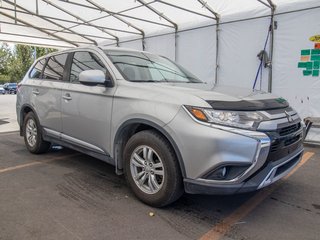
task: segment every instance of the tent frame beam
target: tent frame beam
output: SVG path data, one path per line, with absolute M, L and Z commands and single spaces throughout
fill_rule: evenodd
M 115 14 L 111 14 L 111 12 L 105 8 L 103 7 L 91 0 L 85 0 L 89 3 L 96 7 L 95 9 L 106 13 L 120 21 L 124 23 L 130 27 L 134 28 L 136 30 L 143 36 L 145 35 L 144 30 L 141 29 L 137 27 L 131 23 Z
M 160 19 L 162 18 L 164 19 L 172 25 L 175 29 L 176 30 L 178 30 L 178 25 L 162 13 L 160 12 L 155 8 L 149 5 L 152 5 L 147 3 L 143 0 L 135 0 L 137 1 L 150 10 L 160 17 Z
M 145 38 L 145 34 L 144 30 L 141 29 L 132 24 L 126 20 L 115 14 L 114 15 L 110 14 L 110 11 L 96 3 L 92 0 L 85 0 L 94 6 L 99 10 L 105 12 L 118 20 L 128 25 L 128 26 L 133 28 L 140 32 L 140 33 L 142 36 L 142 46 L 143 50 L 145 50 L 145 46 L 144 42 Z
M 171 7 L 184 11 L 189 13 L 197 15 L 208 18 L 212 19 L 216 19 L 215 14 L 214 17 L 210 16 L 200 13 L 196 12 L 192 10 L 188 9 L 172 4 L 171 3 L 160 0 L 157 0 L 156 3 L 159 3 L 170 6 Z
M 46 17 L 39 16 L 35 13 L 17 4 L 16 5 L 17 7 L 28 13 L 32 15 L 34 15 L 38 17 L 43 20 L 44 20 L 65 30 L 67 30 L 72 33 L 81 37 L 95 44 L 96 45 L 98 45 L 96 41 L 81 34 L 76 32 L 73 30 L 68 29 L 61 25 L 49 19 L 44 18 Z M 2 1 L 7 3 L 11 5 L 14 4 L 8 0 L 2 0 Z
M 75 43 L 57 35 L 48 31 L 42 29 L 28 22 L 18 18 L 10 15 L 2 11 L 0 11 L 0 13 L 6 17 L 10 18 L 14 20 L 16 19 L 17 21 L 22 23 L 26 25 L 39 31 L 51 36 L 62 41 L 70 44 L 75 46 L 79 46 L 80 45 L 76 44 Z
M 117 44 L 118 47 L 119 45 L 119 38 L 115 35 L 111 33 L 110 32 L 100 28 L 93 24 L 89 23 L 84 19 L 74 14 L 69 11 L 68 11 L 57 5 L 48 0 L 42 0 L 42 1 L 67 14 L 83 22 L 87 25 L 91 27 L 93 27 L 113 37 Z
M 49 16 L 39 14 L 35 14 L 29 13 L 25 11 L 19 10 L 17 8 L 16 12 L 32 16 L 36 15 L 38 17 L 44 18 L 50 20 L 55 20 L 63 22 L 76 24 L 76 26 L 77 26 L 81 25 L 88 26 L 87 22 L 88 23 L 89 23 L 93 21 L 101 19 L 102 17 L 92 20 L 84 22 L 78 22 L 70 20 L 57 18 Z M 118 29 L 105 27 L 103 26 L 95 25 L 99 30 L 103 29 L 117 31 L 126 33 L 135 34 L 139 35 L 139 33 L 135 32 Z M 14 12 L 16 10 L 9 8 L 5 7 L 1 7 L 2 9 Z M 66 30 L 69 30 L 75 26 L 71 26 L 73 27 L 62 27 Z M 63 32 L 60 30 L 54 30 L 54 33 Z M 85 36 L 89 36 L 90 35 L 82 34 Z M 115 39 L 113 38 L 112 38 L 113 40 Z
M 10 25 L 14 25 L 22 27 L 29 27 L 26 25 L 17 23 L 17 24 L 11 22 L 1 21 L 0 22 L 0 23 Z M 82 34 L 85 36 L 97 38 L 112 40 L 114 40 L 113 38 L 109 38 L 101 36 L 92 35 L 88 34 Z M 49 31 L 53 33 L 57 30 L 55 29 L 41 27 L 39 27 L 40 29 Z M 73 35 L 73 33 L 65 31 L 60 31 L 63 33 Z
M 20 44 L 32 46 L 36 46 L 48 48 L 47 47 L 57 48 L 62 49 L 60 48 L 68 49 L 72 47 L 68 46 L 52 44 L 48 44 L 34 43 L 19 41 L 7 40 L 3 40 L 8 43 Z M 1 37 L 1 32 L 0 35 Z
M 118 16 L 132 19 L 148 23 L 165 27 L 174 28 L 174 27 L 170 25 L 157 22 L 145 19 L 132 16 L 124 14 L 123 13 L 131 10 L 136 9 L 140 7 L 144 7 L 144 5 L 140 5 L 140 6 L 135 7 L 120 11 L 121 12 L 116 12 L 110 11 L 109 10 L 110 14 L 100 18 L 91 20 L 87 22 L 89 22 L 94 21 L 100 19 L 109 17 L 113 15 L 118 15 Z M 95 10 L 98 10 L 94 7 L 79 3 L 68 0 L 69 1 L 61 0 L 57 0 L 59 1 L 77 6 L 78 6 Z M 148 5 L 155 2 L 156 0 L 153 1 L 145 4 Z
M 29 38 L 40 39 L 42 39 L 54 41 L 57 40 L 49 37 L 42 37 L 31 35 L 17 33 L 13 33 L 1 31 L 0 34 L 15 36 L 16 36 L 20 37 L 18 36 Z M 73 43 L 84 44 L 88 44 L 87 42 L 77 41 L 72 41 Z

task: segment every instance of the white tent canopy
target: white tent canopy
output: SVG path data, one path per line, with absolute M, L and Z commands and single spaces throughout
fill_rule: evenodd
M 167 33 L 215 24 L 219 18 L 221 23 L 249 18 L 255 18 L 270 15 L 270 4 L 276 4 L 276 14 L 313 7 L 319 7 L 319 1 L 315 0 L 222 0 L 125 0 L 117 1 L 111 0 L 107 1 L 101 0 L 1 0 L 0 17 L 1 31 L 0 40 L 65 48 L 72 47 L 79 45 L 100 43 L 107 44 L 117 44 L 129 39 L 137 39 Z
M 173 59 L 210 84 L 219 84 L 252 88 L 256 80 L 255 88 L 272 92 L 285 98 L 295 107 L 302 117 L 313 116 L 320 117 L 320 85 L 320 0 L 117 0 L 0 0 L 0 41 L 19 43 L 60 48 L 68 48 L 90 44 L 127 47 L 157 53 Z M 260 72 L 256 73 L 261 61 L 256 56 L 262 51 L 265 58 Z

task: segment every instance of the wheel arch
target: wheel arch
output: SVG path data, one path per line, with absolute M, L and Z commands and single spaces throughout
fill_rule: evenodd
M 24 104 L 21 108 L 19 115 L 20 114 L 19 120 L 20 118 L 19 124 L 20 132 L 20 136 L 22 136 L 23 126 L 25 116 L 30 112 L 33 112 L 35 116 L 38 123 L 40 123 L 39 120 L 39 119 L 34 108 L 30 105 L 28 104 Z
M 162 127 L 155 123 L 148 120 L 142 119 L 130 119 L 123 123 L 118 129 L 115 136 L 113 143 L 113 156 L 115 161 L 116 173 L 119 174 L 123 174 L 123 151 L 126 144 L 130 137 L 136 133 L 143 130 L 155 130 L 167 139 L 173 149 L 178 161 L 182 176 L 184 177 L 186 176 L 185 167 L 183 161 L 182 156 L 178 147 L 174 140 L 166 130 Z

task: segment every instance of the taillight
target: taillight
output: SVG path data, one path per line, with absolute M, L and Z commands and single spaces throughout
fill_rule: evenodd
M 21 82 L 17 84 L 17 90 L 18 92 L 21 86 L 22 86 Z

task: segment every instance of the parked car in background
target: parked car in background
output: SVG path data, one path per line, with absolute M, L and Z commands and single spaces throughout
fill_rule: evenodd
M 6 92 L 4 88 L 4 85 L 0 85 L 0 94 L 5 94 Z
M 264 92 L 218 85 L 213 88 L 174 62 L 166 58 L 146 52 L 118 48 L 86 47 L 57 52 L 43 57 L 35 62 L 19 85 L 17 97 L 17 117 L 27 149 L 32 153 L 43 153 L 50 148 L 51 143 L 56 143 L 85 153 L 114 165 L 118 174 L 124 173 L 129 185 L 137 197 L 144 202 L 157 207 L 164 206 L 178 199 L 183 192 L 198 194 L 233 194 L 257 190 L 267 186 L 287 175 L 299 162 L 303 153 L 303 140 L 305 127 L 297 113 L 286 100 Z
M 6 93 L 11 94 L 16 94 L 17 90 L 17 83 L 6 83 L 5 85 L 4 83 L 4 88 L 6 92 Z

